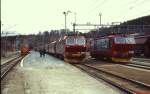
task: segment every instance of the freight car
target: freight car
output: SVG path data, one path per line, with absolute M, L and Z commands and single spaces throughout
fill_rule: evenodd
M 126 35 L 110 35 L 108 36 L 102 37 L 94 39 L 91 41 L 90 52 L 91 57 L 96 58 L 106 58 L 114 62 L 129 62 L 134 52 L 133 50 L 135 45 L 135 41 L 133 37 L 130 37 Z

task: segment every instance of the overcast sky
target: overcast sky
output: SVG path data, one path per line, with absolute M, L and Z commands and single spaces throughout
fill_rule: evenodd
M 72 12 L 67 15 L 67 27 L 72 30 L 71 22 L 72 23 L 73 23 L 75 19 L 75 17 L 74 13 L 76 12 L 77 16 L 77 23 L 86 23 L 88 22 L 98 24 L 99 22 L 99 13 L 102 13 L 102 24 L 105 24 L 113 22 L 121 22 L 140 17 L 148 15 L 150 15 L 150 0 L 1 0 L 1 20 L 3 25 L 2 28 L 3 31 L 16 31 L 16 33 L 26 34 L 37 33 L 40 31 L 42 31 L 54 29 L 60 29 L 64 28 L 64 16 L 63 12 L 68 10 Z

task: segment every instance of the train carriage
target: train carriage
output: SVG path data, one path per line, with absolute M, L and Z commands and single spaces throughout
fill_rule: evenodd
M 55 55 L 56 51 L 56 41 L 53 42 L 49 44 L 48 43 L 48 47 L 47 50 L 48 48 L 48 53 L 52 55 Z
M 62 59 L 64 59 L 64 55 L 65 47 L 64 49 L 65 42 L 65 38 L 63 39 L 59 39 L 61 40 L 57 41 L 55 47 L 54 46 L 55 51 L 55 55 L 58 57 Z
M 135 45 L 135 41 L 133 37 L 130 37 L 126 35 L 110 35 L 108 36 L 102 37 L 95 39 L 94 39 L 91 41 L 90 52 L 91 57 L 98 58 L 107 58 L 112 61 L 117 62 L 129 62 L 134 52 L 133 49 Z

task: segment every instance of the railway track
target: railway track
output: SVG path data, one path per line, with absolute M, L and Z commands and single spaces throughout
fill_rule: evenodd
M 142 58 L 133 58 L 133 60 L 132 58 L 133 62 L 141 62 L 150 63 L 150 59 Z
M 143 69 L 150 70 L 150 66 L 146 65 L 139 64 L 135 63 L 129 63 L 131 64 L 127 64 L 124 66 L 129 66 L 139 68 Z
M 93 77 L 97 79 L 101 79 L 118 88 L 122 91 L 126 92 L 128 94 L 138 94 L 135 92 L 150 92 L 149 89 L 150 91 L 150 85 L 134 80 L 126 78 L 127 77 L 120 76 L 104 70 L 101 68 L 96 68 L 86 64 L 72 64 L 83 71 L 87 73 Z
M 130 62 L 132 63 L 126 64 L 122 64 L 120 65 L 127 66 L 138 68 L 149 70 L 150 70 L 150 63 L 146 63 L 149 62 L 150 62 L 150 59 L 144 59 L 140 60 L 138 58 L 134 59 Z M 101 61 L 109 64 L 112 64 L 111 62 L 105 61 Z M 119 64 L 121 63 L 112 63 L 114 64 Z M 96 61 L 95 59 L 94 63 Z M 133 61 L 134 60 L 136 61 Z M 141 61 L 142 61 L 142 62 L 141 63 Z M 144 62 L 145 61 L 147 62 Z M 93 63 L 93 62 L 92 61 L 92 63 Z
M 137 58 L 133 58 L 130 64 L 126 64 L 126 66 L 129 66 L 143 69 L 150 70 L 150 59 Z
M 150 59 L 137 58 L 133 58 L 131 62 L 135 64 L 146 66 L 150 67 Z
M 21 61 L 23 57 L 19 56 L 21 57 L 17 57 L 1 65 L 1 82 L 5 77 L 13 68 L 14 67 L 20 62 L 18 61 Z

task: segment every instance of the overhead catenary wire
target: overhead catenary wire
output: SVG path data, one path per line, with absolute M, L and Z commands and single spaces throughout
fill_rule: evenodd
M 124 9 L 120 11 L 120 14 L 122 14 L 122 15 L 116 15 L 118 16 L 114 18 L 117 19 L 123 18 L 121 19 L 126 20 L 131 17 L 132 20 L 132 18 L 136 18 L 137 15 L 139 17 L 138 15 L 141 15 L 146 12 L 149 12 L 149 10 L 141 10 L 141 12 L 137 14 L 136 12 L 136 15 L 134 11 L 137 11 L 138 8 L 142 6 L 142 5 L 148 1 L 149 0 L 138 0 L 134 3 L 135 0 L 131 2 L 129 2 L 131 3 L 127 5 L 123 8 Z M 124 15 L 125 16 L 121 16 L 123 15 Z M 139 4 L 140 4 L 140 5 L 139 6 Z M 143 14 L 143 16 L 144 16 L 144 15 Z M 134 16 L 135 16 L 135 17 L 134 17 Z
M 132 3 L 134 5 L 129 6 L 129 8 L 130 10 L 135 8 L 139 6 L 140 3 L 140 5 L 145 3 L 150 0 L 137 0 L 136 2 Z M 139 1 L 139 2 L 138 3 L 138 1 Z
M 97 19 L 99 18 L 99 14 L 93 14 L 94 11 L 95 13 L 95 11 L 103 6 L 104 6 L 104 4 L 108 3 L 106 2 L 110 0 L 108 0 L 97 0 L 94 2 L 95 4 L 94 8 L 92 4 L 92 6 L 90 10 L 89 10 L 87 14 L 88 14 L 86 17 L 86 19 L 89 19 L 89 16 L 93 15 L 92 19 L 89 20 L 92 20 L 93 19 L 92 23 L 96 23 L 95 22 L 97 23 Z M 90 22 L 92 21 L 88 21 L 86 22 Z
M 95 11 L 95 10 L 99 8 L 100 10 L 100 6 L 101 7 L 109 0 L 103 0 L 103 1 L 99 3 L 93 8 L 88 12 L 91 13 Z

